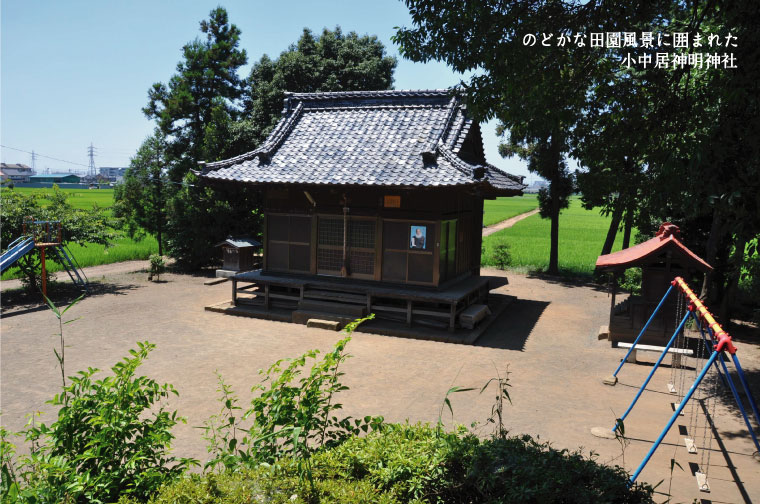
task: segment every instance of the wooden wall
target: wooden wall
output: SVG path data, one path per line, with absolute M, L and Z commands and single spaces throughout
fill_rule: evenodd
M 436 286 L 456 278 L 479 273 L 480 262 L 483 198 L 472 191 L 464 189 L 379 190 L 372 188 L 330 188 L 315 186 L 281 186 L 267 189 L 265 201 L 264 271 L 303 273 L 340 276 L 343 265 L 343 223 L 348 222 L 346 233 L 349 262 L 347 272 L 349 277 L 395 283 L 430 285 Z M 425 231 L 425 248 L 413 248 L 411 237 L 417 227 Z M 347 216 L 343 212 L 344 206 L 348 208 Z

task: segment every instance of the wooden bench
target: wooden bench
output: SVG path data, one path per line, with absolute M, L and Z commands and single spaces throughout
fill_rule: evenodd
M 632 363 L 636 363 L 636 356 L 638 351 L 647 352 L 653 352 L 661 354 L 665 348 L 664 346 L 649 345 L 637 344 L 633 351 L 632 351 L 628 357 L 627 362 Z M 693 351 L 689 349 L 674 348 L 672 347 L 668 349 L 668 353 L 672 355 L 672 366 L 679 366 L 680 362 L 681 356 L 689 356 L 693 355 Z M 618 342 L 616 345 L 617 348 L 630 349 L 633 345 L 632 343 Z

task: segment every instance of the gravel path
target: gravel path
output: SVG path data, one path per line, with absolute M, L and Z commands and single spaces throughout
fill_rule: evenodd
M 488 236 L 496 232 L 512 227 L 516 223 L 522 220 L 538 213 L 540 209 L 536 209 L 526 212 L 484 228 L 483 227 L 482 236 Z

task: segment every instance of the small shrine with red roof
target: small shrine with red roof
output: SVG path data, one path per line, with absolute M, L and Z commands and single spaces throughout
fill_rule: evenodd
M 632 342 L 637 336 L 664 295 L 673 279 L 677 276 L 688 278 L 697 273 L 705 274 L 712 270 L 711 266 L 684 245 L 680 240 L 680 229 L 675 225 L 666 221 L 660 227 L 654 238 L 630 248 L 598 257 L 596 264 L 597 270 L 610 273 L 612 277 L 610 318 L 607 334 L 610 341 L 615 345 L 619 342 Z M 685 305 L 679 306 L 678 297 L 670 296 L 662 306 L 640 343 L 654 345 L 665 345 L 675 329 L 677 312 L 685 309 Z M 641 295 L 632 295 L 616 305 L 617 283 L 619 278 L 623 276 L 625 269 L 640 267 L 642 271 Z

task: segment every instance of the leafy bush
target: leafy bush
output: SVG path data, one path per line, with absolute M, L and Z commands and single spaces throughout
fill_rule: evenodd
M 276 464 L 238 473 L 189 477 L 167 486 L 150 502 L 158 504 L 181 502 L 207 503 L 284 502 L 361 502 L 542 503 L 652 503 L 652 487 L 638 484 L 628 489 L 628 476 L 622 468 L 605 466 L 576 452 L 555 449 L 528 436 L 497 438 L 483 441 L 461 429 L 457 432 L 439 435 L 437 428 L 426 425 L 408 425 L 386 424 L 381 430 L 362 437 L 353 437 L 338 446 L 320 451 L 312 457 L 314 491 L 300 483 L 298 463 L 290 458 L 280 460 Z
M 51 426 L 31 424 L 23 433 L 31 448 L 30 453 L 19 458 L 17 469 L 9 470 L 18 480 L 14 486 L 21 502 L 114 502 L 121 496 L 133 496 L 138 499 L 145 499 L 196 462 L 190 459 L 178 459 L 167 454 L 172 440 L 171 429 L 183 419 L 174 411 L 167 411 L 159 401 L 177 393 L 172 385 L 159 383 L 145 376 L 136 376 L 137 369 L 155 346 L 146 342 L 138 344 L 138 349 L 111 368 L 113 374 L 100 379 L 94 378 L 98 370 L 91 368 L 79 373 L 48 403 L 59 408 L 57 420 Z
M 511 265 L 512 261 L 509 244 L 507 243 L 503 243 L 496 246 L 493 253 L 493 261 L 498 268 L 504 270 L 508 268 Z
M 625 270 L 624 277 L 620 284 L 620 288 L 634 295 L 640 295 L 641 291 L 642 274 L 642 270 L 639 266 Z
M 164 271 L 165 267 L 165 262 L 162 256 L 158 254 L 151 254 L 149 258 L 150 266 L 149 276 L 148 279 L 152 281 L 155 279 L 157 282 L 160 278 L 160 274 Z
M 250 408 L 242 415 L 241 420 L 252 419 L 252 424 L 244 429 L 235 415 L 241 408 L 233 391 L 220 377 L 221 411 L 206 423 L 204 437 L 209 443 L 208 450 L 212 455 L 205 468 L 234 469 L 241 467 L 255 467 L 262 463 L 274 463 L 282 457 L 292 457 L 299 461 L 302 476 L 311 480 L 310 457 L 320 448 L 334 446 L 355 435 L 378 429 L 383 423 L 383 417 L 366 416 L 361 419 L 346 417 L 339 419 L 335 414 L 343 405 L 333 400 L 336 394 L 349 388 L 341 383 L 339 367 L 349 356 L 344 350 L 351 338 L 350 334 L 365 318 L 349 324 L 344 330 L 350 335 L 337 342 L 333 350 L 317 360 L 319 350 L 312 350 L 294 359 L 283 359 L 276 362 L 267 371 L 261 370 L 262 381 L 251 390 L 258 395 L 252 399 Z M 308 362 L 312 362 L 309 374 L 304 373 Z M 238 440 L 238 432 L 245 434 Z

